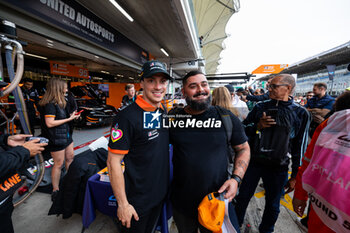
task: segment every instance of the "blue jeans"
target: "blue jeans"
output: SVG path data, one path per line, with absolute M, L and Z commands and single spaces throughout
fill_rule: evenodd
M 262 178 L 265 190 L 265 199 L 266 201 L 263 215 L 261 223 L 258 230 L 262 233 L 266 233 L 273 232 L 275 223 L 277 220 L 280 210 L 280 199 L 284 192 L 284 188 L 285 182 L 288 176 L 288 171 L 276 171 L 270 168 L 266 168 L 261 165 L 250 164 L 246 172 L 241 186 L 239 190 L 239 194 L 236 198 L 237 203 L 235 207 L 238 220 L 240 226 L 242 225 L 244 218 L 246 210 L 250 200 L 254 194 L 260 178 Z

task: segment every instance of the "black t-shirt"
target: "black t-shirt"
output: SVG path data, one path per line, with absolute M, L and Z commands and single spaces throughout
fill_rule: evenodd
M 59 126 L 65 125 L 66 125 L 67 129 L 67 133 L 66 138 L 67 136 L 67 141 L 66 145 L 60 145 L 59 147 L 55 147 L 58 146 L 54 144 L 53 139 L 50 135 L 49 130 L 53 130 L 55 127 L 49 129 L 46 124 L 45 119 L 47 117 L 51 117 L 55 119 L 55 120 L 59 120 L 69 118 L 69 115 L 67 107 L 68 107 L 68 103 L 65 108 L 64 111 L 65 115 L 63 116 L 57 117 L 61 113 L 57 112 L 56 104 L 52 103 L 49 103 L 42 107 L 42 110 L 40 110 L 41 116 L 41 121 L 42 135 L 47 138 L 49 139 L 49 144 L 46 148 L 49 152 L 50 150 L 55 151 L 63 149 L 67 146 L 72 142 L 72 138 L 70 122 L 65 123 L 61 125 Z
M 37 104 L 39 100 L 39 95 L 36 89 L 33 88 L 29 89 L 29 90 L 22 87 L 23 88 L 21 88 L 24 99 L 26 103 L 27 111 L 28 114 L 31 115 L 35 115 L 36 111 L 34 105 L 38 105 Z
M 196 122 L 203 121 L 203 125 L 210 126 L 207 128 L 198 128 L 186 127 L 182 128 L 178 127 L 174 128 L 170 128 L 170 141 L 173 146 L 173 155 L 174 177 L 172 185 L 172 193 L 171 198 L 175 208 L 185 214 L 193 217 L 197 216 L 197 208 L 204 196 L 219 189 L 227 179 L 227 168 L 228 164 L 227 159 L 228 148 L 225 128 L 221 121 L 220 115 L 214 107 L 210 107 L 207 111 L 198 115 L 192 115 L 189 119 L 190 122 L 196 120 Z M 240 120 L 229 111 L 233 126 L 231 141 L 232 146 L 238 145 L 248 141 Z M 183 109 L 176 114 L 179 115 L 188 115 Z M 185 118 L 176 117 L 175 122 Z M 214 127 L 217 124 L 218 129 Z
M 55 119 L 56 115 L 56 108 L 54 103 L 49 103 L 45 105 L 44 108 L 44 116 L 47 117 L 54 117 Z M 66 116 L 67 118 L 67 113 Z
M 169 133 L 167 129 L 144 129 L 144 113 L 156 111 L 163 113 L 162 109 L 156 109 L 150 105 L 139 96 L 136 101 L 121 111 L 117 113 L 112 125 L 111 134 L 109 141 L 109 151 L 116 154 L 125 154 L 124 160 L 125 164 L 124 179 L 125 177 L 125 189 L 128 201 L 133 206 L 139 215 L 149 210 L 159 204 L 164 200 L 168 190 L 169 184 Z
M 136 99 L 136 95 L 134 95 L 130 100 L 128 95 L 124 95 L 122 99 L 122 104 L 123 106 L 127 106 L 133 103 Z

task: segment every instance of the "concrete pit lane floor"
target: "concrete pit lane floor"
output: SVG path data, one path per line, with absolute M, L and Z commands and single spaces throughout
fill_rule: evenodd
M 52 204 L 50 195 L 45 193 L 36 192 L 22 204 L 15 208 L 12 216 L 15 233 L 80 233 L 82 229 L 82 219 L 80 214 L 74 214 L 70 219 L 62 219 L 62 215 L 58 217 L 54 215 L 48 216 L 48 212 Z M 259 185 L 256 190 L 255 194 L 251 200 L 248 208 L 244 223 L 241 229 L 241 233 L 257 233 L 259 224 L 262 216 L 265 202 L 264 195 L 264 191 L 263 187 Z M 292 203 L 291 205 L 292 194 L 287 194 L 281 200 L 281 211 L 275 227 L 275 233 L 301 233 L 305 232 L 297 222 L 299 221 L 296 214 L 292 210 Z M 78 148 L 79 145 L 87 144 L 93 140 L 108 134 L 109 127 L 104 127 L 100 128 L 74 130 L 73 136 L 74 146 L 76 147 L 75 154 L 78 154 L 89 148 L 87 146 Z M 96 218 L 92 224 L 85 231 L 85 233 L 116 233 L 118 232 L 114 222 L 111 217 L 102 214 L 96 210 Z M 170 218 L 169 223 L 169 229 L 170 233 L 178 233 L 175 223 Z

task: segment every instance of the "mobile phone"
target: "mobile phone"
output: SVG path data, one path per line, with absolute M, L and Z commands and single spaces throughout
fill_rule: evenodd
M 267 116 L 269 116 L 274 119 L 276 119 L 277 113 L 278 113 L 278 109 L 276 108 L 272 108 L 274 109 L 268 109 L 267 112 Z
M 27 136 L 26 141 L 36 140 L 34 139 L 40 139 L 39 143 L 48 143 L 49 141 L 47 138 L 43 137 L 28 137 Z
M 85 110 L 83 109 L 81 110 L 74 115 L 77 115 L 81 114 L 81 113 Z

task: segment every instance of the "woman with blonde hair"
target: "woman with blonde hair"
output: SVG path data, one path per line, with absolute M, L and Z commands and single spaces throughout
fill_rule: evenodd
M 67 108 L 67 102 L 65 96 L 66 92 L 68 91 L 66 82 L 58 78 L 51 78 L 46 85 L 46 92 L 38 104 L 42 107 L 41 114 L 42 135 L 50 140 L 47 149 L 50 152 L 54 162 L 51 175 L 53 188 L 52 197 L 51 195 L 53 201 L 57 195 L 61 173 L 61 169 L 64 161 L 67 170 L 73 159 L 74 155 L 72 135 L 70 133 L 70 128 L 68 122 L 69 122 L 81 116 L 76 114 L 76 111 L 69 115 Z
M 231 96 L 229 91 L 228 91 L 226 87 L 218 87 L 213 90 L 212 97 L 212 105 L 215 106 L 217 105 L 230 111 L 237 117 L 242 121 L 243 120 L 241 115 L 240 114 L 237 110 L 237 109 L 233 107 L 231 100 Z

